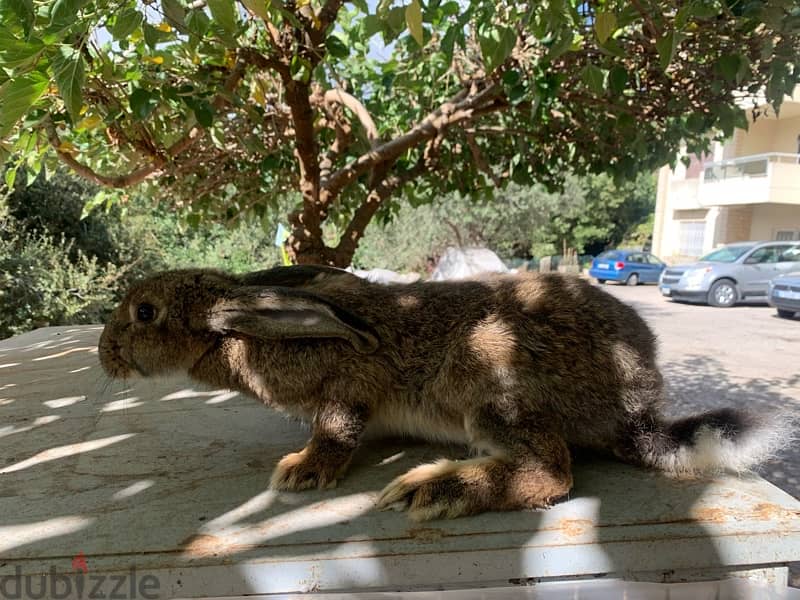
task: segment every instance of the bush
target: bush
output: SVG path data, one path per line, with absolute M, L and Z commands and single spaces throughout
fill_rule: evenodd
M 101 322 L 116 296 L 120 271 L 112 265 L 102 266 L 95 257 L 89 257 L 74 248 L 74 243 L 62 237 L 57 240 L 45 234 L 26 235 L 12 219 L 6 218 L 0 223 L 4 231 L 0 243 L 0 339 L 42 326 Z
M 191 229 L 180 212 L 165 210 L 140 197 L 133 197 L 123 203 L 114 204 L 108 212 L 99 207 L 81 218 L 86 202 L 96 194 L 96 187 L 68 175 L 56 174 L 48 180 L 39 177 L 28 188 L 20 186 L 4 199 L 0 197 L 0 307 L 0 339 L 39 327 L 102 322 L 133 280 L 164 269 L 194 267 L 206 267 L 241 272 L 270 268 L 280 262 L 280 253 L 272 244 L 273 237 L 256 222 L 246 222 L 233 229 L 214 223 L 202 223 L 202 228 Z

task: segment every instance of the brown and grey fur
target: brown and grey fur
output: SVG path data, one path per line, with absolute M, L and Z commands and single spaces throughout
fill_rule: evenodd
M 287 490 L 332 486 L 342 476 L 366 429 L 465 443 L 482 454 L 465 461 L 444 460 L 418 467 L 387 484 L 377 505 L 408 508 L 415 519 L 453 517 L 485 511 L 543 507 L 566 495 L 572 484 L 569 446 L 613 454 L 626 462 L 658 468 L 675 475 L 690 475 L 727 468 L 741 471 L 770 456 L 784 433 L 734 410 L 717 411 L 670 423 L 659 415 L 663 397 L 662 378 L 656 365 L 655 336 L 633 309 L 585 281 L 556 274 L 493 277 L 480 280 L 387 286 L 368 282 L 343 271 L 321 267 L 286 267 L 240 276 L 206 270 L 168 271 L 135 285 L 107 324 L 99 345 L 102 366 L 113 378 L 181 371 L 208 385 L 228 387 L 256 397 L 268 406 L 309 421 L 313 432 L 305 449 L 282 458 L 272 476 L 272 487 Z M 154 322 L 137 322 L 137 309 L 143 302 L 157 309 Z

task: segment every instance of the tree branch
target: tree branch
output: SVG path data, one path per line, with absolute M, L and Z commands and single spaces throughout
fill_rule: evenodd
M 414 167 L 404 173 L 391 175 L 385 178 L 370 191 L 366 199 L 355 212 L 352 218 L 334 251 L 338 255 L 347 258 L 342 263 L 349 263 L 351 258 L 364 234 L 366 228 L 383 202 L 402 186 L 424 173 L 431 167 L 430 163 L 422 154 Z
M 273 56 L 266 56 L 256 49 L 251 47 L 243 47 L 237 51 L 238 56 L 244 61 L 262 70 L 274 70 L 282 76 L 290 76 L 289 65 Z
M 371 116 L 364 105 L 356 98 L 347 92 L 339 88 L 326 91 L 323 98 L 324 102 L 329 103 L 338 102 L 354 113 L 365 130 L 366 135 L 371 147 L 374 148 L 379 139 L 378 130 Z
M 328 0 L 319 12 L 318 17 L 320 23 L 318 29 L 324 32 L 330 24 L 334 22 L 341 7 L 345 2 L 342 0 Z
M 486 161 L 475 139 L 474 133 L 470 131 L 465 132 L 466 141 L 478 169 L 482 171 L 488 175 L 496 187 L 500 187 L 501 183 L 497 176 Z
M 658 40 L 660 38 L 660 34 L 651 17 L 644 8 L 638 0 L 631 0 L 631 3 L 639 13 L 642 18 L 646 24 L 650 33 L 654 40 Z
M 86 179 L 103 186 L 117 188 L 124 188 L 141 182 L 151 175 L 157 173 L 164 163 L 163 159 L 156 159 L 151 164 L 133 171 L 125 175 L 111 176 L 105 176 L 97 173 L 92 169 L 76 160 L 70 153 L 63 150 L 61 146 L 61 142 L 54 124 L 49 116 L 44 119 L 44 124 L 48 139 L 60 160 L 77 173 Z
M 183 136 L 162 152 L 151 150 L 147 152 L 151 160 L 150 164 L 141 167 L 125 175 L 109 176 L 99 174 L 90 167 L 78 161 L 68 152 L 62 150 L 62 142 L 59 136 L 55 125 L 48 115 L 43 122 L 49 142 L 54 149 L 59 159 L 81 176 L 93 182 L 107 187 L 120 188 L 128 187 L 140 183 L 152 175 L 158 174 L 161 169 L 172 159 L 180 155 L 205 133 L 205 128 L 195 125 Z M 240 59 L 228 76 L 223 86 L 222 92 L 216 94 L 211 104 L 218 110 L 230 103 L 227 96 L 238 86 L 246 69 L 246 63 Z
M 421 122 L 405 134 L 375 147 L 335 172 L 326 183 L 326 196 L 331 199 L 336 198 L 343 188 L 357 177 L 379 163 L 393 160 L 409 149 L 428 139 L 434 138 L 443 131 L 455 124 L 472 119 L 477 115 L 501 109 L 504 105 L 491 102 L 486 107 L 484 104 L 495 99 L 503 91 L 500 86 L 491 82 L 483 90 L 471 94 L 469 90 L 463 89 L 450 100 L 424 118 Z M 476 81 L 472 87 L 478 86 Z

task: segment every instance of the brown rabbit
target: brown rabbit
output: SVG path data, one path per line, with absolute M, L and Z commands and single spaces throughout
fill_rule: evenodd
M 332 486 L 342 476 L 366 428 L 439 440 L 464 442 L 481 454 L 464 461 L 443 460 L 415 468 L 388 484 L 378 499 L 378 507 L 407 507 L 415 520 L 452 517 L 484 511 L 544 507 L 568 493 L 572 484 L 569 445 L 612 454 L 627 462 L 656 468 L 681 477 L 723 469 L 744 470 L 769 457 L 785 437 L 785 431 L 730 408 L 670 422 L 658 413 L 663 399 L 662 378 L 656 366 L 655 336 L 633 309 L 580 279 L 556 274 L 495 277 L 479 280 L 398 285 L 373 284 L 338 269 L 304 266 L 280 268 L 239 276 L 207 269 L 164 272 L 134 285 L 107 324 L 99 342 L 101 364 L 111 377 L 152 376 L 179 370 L 204 383 L 238 390 L 311 423 L 312 435 L 306 447 L 281 459 L 271 478 L 273 488 L 287 490 Z

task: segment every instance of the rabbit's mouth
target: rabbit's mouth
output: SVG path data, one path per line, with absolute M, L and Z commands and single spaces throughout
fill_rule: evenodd
M 101 356 L 101 364 L 105 372 L 113 379 L 127 379 L 133 376 L 141 375 L 140 369 L 136 366 L 130 364 L 117 354 L 109 353 Z
M 121 348 L 114 344 L 110 345 L 103 343 L 102 338 L 99 348 L 99 356 L 101 365 L 106 374 L 113 379 L 126 379 L 138 376 L 146 376 L 146 372 L 135 360 L 122 358 Z

